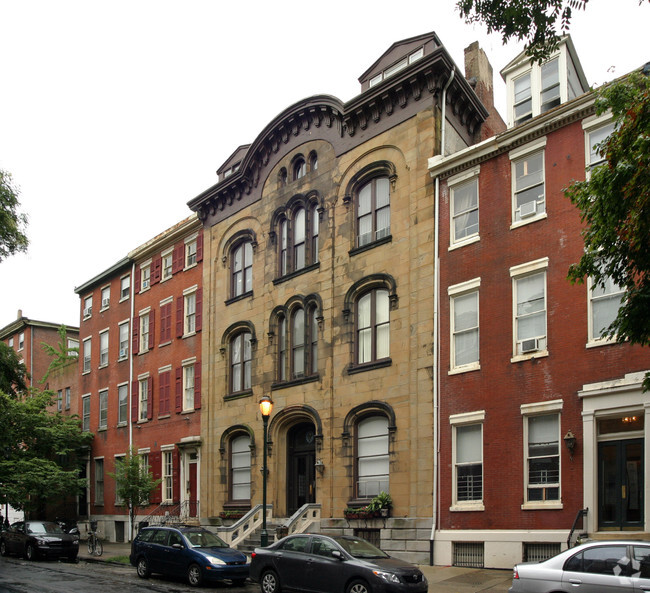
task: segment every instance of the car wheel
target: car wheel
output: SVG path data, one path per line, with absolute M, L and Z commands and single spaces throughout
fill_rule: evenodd
M 2 556 L 6 556 L 8 555 L 8 551 L 6 546 L 6 542 L 3 540 L 1 540 L 0 543 L 0 555 Z
M 26 559 L 30 561 L 35 560 L 36 556 L 36 550 L 33 544 L 29 543 L 28 543 L 25 550 L 25 555 Z
M 140 578 L 148 578 L 151 573 L 148 561 L 145 557 L 138 558 L 136 569 L 137 569 L 137 573 Z
M 347 589 L 347 593 L 371 593 L 371 590 L 369 586 L 365 581 L 361 580 L 355 580 L 351 582 Z
M 198 587 L 202 584 L 203 578 L 200 566 L 196 564 L 193 564 L 189 566 L 187 573 L 187 579 L 190 586 Z
M 271 570 L 266 570 L 262 575 L 260 581 L 260 588 L 263 593 L 280 593 L 281 589 L 278 577 L 276 573 Z

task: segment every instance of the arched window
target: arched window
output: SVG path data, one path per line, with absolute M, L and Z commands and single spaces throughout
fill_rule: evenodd
M 253 249 L 251 241 L 245 241 L 236 246 L 233 250 L 231 256 L 231 296 L 234 298 L 252 291 L 252 267 Z
M 249 435 L 243 434 L 234 437 L 230 442 L 230 470 L 229 491 L 230 501 L 250 501 L 251 495 L 251 453 L 250 448 L 251 440 Z
M 300 377 L 305 375 L 305 318 L 304 309 L 299 308 L 294 311 L 292 318 L 292 377 Z
M 369 363 L 390 357 L 390 337 L 389 333 L 390 311 L 390 302 L 388 289 L 376 288 L 361 294 L 356 303 L 356 334 L 355 347 L 357 364 Z
M 280 222 L 279 244 L 280 248 L 279 259 L 280 276 L 286 275 L 289 271 L 288 264 L 288 221 L 284 219 Z
M 319 305 L 310 298 L 304 300 L 298 296 L 300 304 L 294 304 L 282 308 L 275 314 L 278 334 L 277 375 L 279 381 L 293 380 L 318 375 L 318 353 Z
M 252 353 L 251 340 L 252 336 L 250 332 L 243 331 L 231 337 L 230 344 L 230 381 L 231 393 L 235 393 L 247 390 L 251 388 L 251 367 Z
M 316 171 L 318 168 L 318 157 L 316 152 L 312 151 L 309 156 L 310 170 L 312 172 Z
M 281 188 L 286 186 L 287 184 L 288 178 L 287 169 L 283 167 L 280 171 L 278 175 L 278 186 Z
M 302 196 L 295 196 L 285 210 L 281 210 L 276 213 L 272 228 L 277 238 L 278 260 L 278 272 L 280 277 L 302 270 L 318 262 L 319 236 L 319 207 L 315 199 L 306 199 Z
M 355 493 L 357 498 L 371 498 L 383 491 L 389 493 L 389 440 L 388 419 L 384 416 L 375 415 L 363 418 L 356 426 L 356 449 L 357 453 L 356 466 L 356 484 Z
M 278 326 L 278 379 L 284 382 L 287 378 L 287 356 L 286 352 L 287 346 L 287 339 L 286 316 L 279 317 Z
M 314 204 L 311 209 L 311 214 L 310 218 L 311 224 L 311 252 L 312 262 L 315 263 L 319 261 L 319 218 L 318 205 Z
M 361 247 L 390 235 L 390 182 L 388 176 L 380 176 L 372 179 L 360 187 L 357 192 L 356 199 L 357 221 L 357 246 Z
M 306 229 L 306 214 L 304 208 L 298 208 L 294 213 L 293 236 L 293 246 L 294 254 L 293 258 L 294 266 L 294 270 L 299 270 L 305 267 L 306 243 L 307 230 Z
M 293 163 L 292 167 L 293 179 L 294 181 L 299 179 L 305 176 L 307 167 L 304 158 L 298 157 Z

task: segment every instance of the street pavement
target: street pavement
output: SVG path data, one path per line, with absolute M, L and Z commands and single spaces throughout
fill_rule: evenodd
M 429 593 L 507 593 L 512 581 L 512 570 L 507 570 L 467 568 L 450 566 L 436 566 L 420 565 L 419 567 L 425 575 L 429 583 Z M 104 550 L 102 557 L 90 556 L 87 551 L 86 542 L 82 540 L 80 546 L 79 559 L 86 561 L 110 562 L 119 556 L 129 556 L 130 550 L 130 543 L 121 543 L 103 542 Z

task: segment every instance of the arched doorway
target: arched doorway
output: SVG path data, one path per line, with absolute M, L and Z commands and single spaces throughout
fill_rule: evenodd
M 299 509 L 302 505 L 315 502 L 315 477 L 316 437 L 314 424 L 310 422 L 303 422 L 290 428 L 287 434 L 287 508 L 289 516 Z

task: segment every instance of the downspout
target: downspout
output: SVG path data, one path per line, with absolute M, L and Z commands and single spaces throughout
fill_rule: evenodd
M 432 512 L 432 526 L 430 538 L 430 565 L 434 566 L 434 543 L 439 511 L 439 498 L 438 494 L 439 482 L 439 441 L 440 428 L 439 405 L 439 293 L 440 288 L 439 277 L 439 201 L 440 197 L 439 176 L 436 176 L 434 184 L 434 262 L 433 347 L 433 441 L 435 449 L 433 459 L 433 489 Z M 441 103 L 440 158 L 444 158 L 445 154 L 446 118 L 446 97 L 447 91 L 455 76 L 455 66 L 454 66 L 446 83 L 442 90 Z
M 135 274 L 135 261 L 132 264 L 130 283 L 130 331 L 128 348 L 129 356 L 129 378 L 128 382 L 129 404 L 127 414 L 129 429 L 129 455 L 133 446 L 133 435 L 132 400 L 134 396 L 132 387 L 133 385 L 133 336 L 134 328 L 133 326 L 135 302 L 134 304 L 135 294 L 134 286 Z M 128 517 L 129 536 L 133 534 L 133 526 L 130 511 Z

